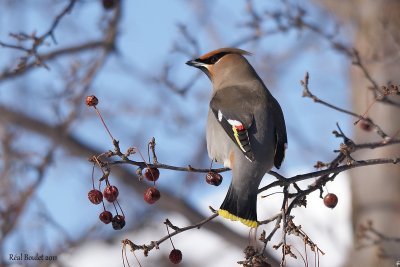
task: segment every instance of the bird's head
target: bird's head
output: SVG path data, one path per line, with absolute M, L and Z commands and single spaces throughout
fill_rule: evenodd
M 235 48 L 221 48 L 207 53 L 194 60 L 187 61 L 186 64 L 200 69 L 206 74 L 213 83 L 215 88 L 215 84 L 225 84 L 229 81 L 232 82 L 236 81 L 237 83 L 241 79 L 245 79 L 250 75 L 254 74 L 254 70 L 245 58 L 244 55 L 252 55 L 247 51 Z

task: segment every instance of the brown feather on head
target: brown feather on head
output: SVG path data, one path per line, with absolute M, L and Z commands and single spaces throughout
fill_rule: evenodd
M 247 55 L 251 55 L 251 53 L 241 49 L 235 48 L 219 48 L 221 49 L 214 50 L 205 54 L 194 60 L 191 60 L 185 63 L 188 65 L 201 69 L 210 79 L 211 80 L 213 80 L 214 64 L 216 63 L 222 58 L 226 55 L 240 55 L 242 56 Z
M 249 55 L 253 55 L 249 52 L 241 49 L 235 48 L 221 48 L 209 52 L 199 57 L 199 59 L 204 60 L 213 56 L 221 53 L 228 54 L 232 54 Z

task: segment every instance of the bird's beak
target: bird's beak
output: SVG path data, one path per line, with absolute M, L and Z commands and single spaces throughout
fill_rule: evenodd
M 186 64 L 190 66 L 195 67 L 201 70 L 207 75 L 210 80 L 212 80 L 211 74 L 208 68 L 209 66 L 206 64 L 202 62 L 197 59 L 193 60 L 191 60 L 186 62 Z
M 204 64 L 196 60 L 190 60 L 186 62 L 187 65 L 198 68 L 203 67 L 204 67 Z

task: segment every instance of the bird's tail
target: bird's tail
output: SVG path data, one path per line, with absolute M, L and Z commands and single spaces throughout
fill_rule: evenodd
M 228 191 L 224 201 L 218 211 L 219 215 L 225 218 L 235 221 L 239 221 L 249 227 L 254 228 L 258 227 L 257 218 L 257 194 L 244 196 L 239 196 L 237 192 L 231 183 Z

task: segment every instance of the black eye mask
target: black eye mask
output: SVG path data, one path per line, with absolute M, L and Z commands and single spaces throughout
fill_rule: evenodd
M 197 59 L 196 61 L 209 65 L 213 65 L 214 64 L 221 58 L 225 55 L 229 53 L 226 52 L 223 52 L 219 53 L 205 59 Z

